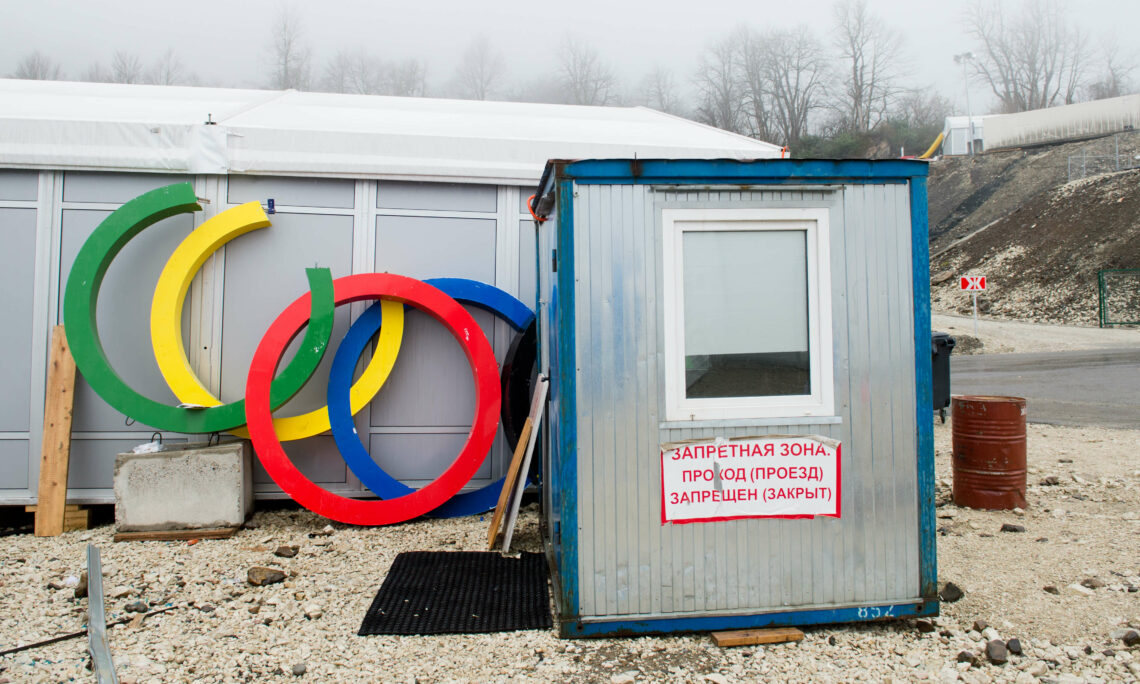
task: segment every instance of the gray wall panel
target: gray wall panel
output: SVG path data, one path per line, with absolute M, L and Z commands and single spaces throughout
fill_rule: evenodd
M 910 600 L 918 595 L 917 505 L 910 261 L 910 227 L 906 185 L 852 185 L 839 192 L 794 189 L 672 192 L 657 193 L 643 186 L 579 186 L 575 206 L 576 318 L 578 349 L 579 598 L 583 615 L 618 615 L 737 610 L 772 610 L 798 606 Z M 841 423 L 684 428 L 658 428 L 663 384 L 659 212 L 662 204 L 699 207 L 728 206 L 830 206 L 832 301 L 836 411 Z M 660 444 L 666 441 L 759 434 L 819 434 L 843 441 L 843 510 L 841 519 L 791 520 L 764 519 L 689 525 L 660 525 Z M 544 274 L 544 297 L 553 294 Z
M 344 485 L 348 479 L 348 467 L 337 451 L 334 439 L 331 435 L 321 435 L 310 438 L 283 443 L 286 454 L 292 463 L 309 479 L 322 485 Z M 254 458 L 254 483 L 257 492 L 280 491 L 260 462 Z
M 468 362 L 459 344 L 445 328 L 427 314 L 411 309 L 407 312 L 400 356 L 384 389 L 373 403 L 372 425 L 393 426 L 470 426 L 474 413 L 474 390 Z M 377 222 L 376 269 L 422 279 L 441 277 L 462 277 L 495 284 L 495 224 L 494 220 L 409 217 L 380 217 Z M 494 315 L 469 306 L 468 308 L 489 340 L 494 344 Z
M 195 312 L 195 323 L 213 327 L 200 333 L 213 351 L 212 331 L 221 328 L 220 358 L 207 359 L 225 401 L 242 398 L 250 356 L 268 325 L 286 305 L 308 290 L 303 268 L 318 264 L 332 267 L 334 277 L 348 275 L 352 269 L 372 271 L 368 231 L 376 230 L 375 268 L 423 278 L 454 276 L 494 283 L 499 272 L 527 303 L 534 301 L 533 223 L 519 220 L 514 190 L 504 193 L 496 186 L 382 182 L 374 185 L 353 180 L 233 176 L 229 178 L 68 171 L 60 174 L 59 198 L 52 198 L 54 236 L 43 236 L 42 250 L 58 244 L 59 260 L 50 274 L 36 273 L 52 294 L 46 324 L 62 317 L 53 295 L 63 293 L 74 254 L 109 209 L 156 187 L 188 181 L 220 211 L 230 202 L 276 200 L 278 207 L 304 207 L 274 214 L 272 227 L 237 238 L 219 254 L 216 290 L 192 288 L 193 296 L 202 296 L 201 307 L 185 306 L 184 335 Z M 374 407 L 358 416 L 357 425 L 363 436 L 375 422 L 378 435 L 409 425 L 412 432 L 440 434 L 444 443 L 470 424 L 473 401 L 468 365 L 456 342 L 438 324 L 418 312 L 409 312 L 408 328 L 395 373 Z M 193 219 L 183 215 L 151 227 L 127 246 L 108 271 L 98 311 L 104 345 L 112 364 L 128 384 L 159 402 L 178 403 L 159 375 L 149 342 L 149 306 L 157 276 L 173 249 L 191 231 Z M 147 440 L 152 427 L 125 424 L 124 417 L 96 396 L 81 377 L 77 381 L 74 430 L 84 464 L 73 471 L 72 482 L 91 500 L 109 500 L 113 454 Z M 36 338 L 35 359 L 43 357 L 42 329 L 32 336 L 30 279 L 35 260 L 35 226 L 32 209 L 0 209 L 0 231 L 19 223 L 19 236 L 7 235 L 6 292 L 21 292 L 5 310 L 20 321 L 0 332 L 0 349 L 12 358 L 28 358 Z M 299 460 L 302 469 L 337 491 L 352 492 L 360 488 L 324 436 L 286 447 Z M 43 369 L 16 362 L 0 376 L 3 386 L 29 388 L 9 395 L 11 407 L 0 402 L 0 432 L 36 432 L 26 400 Z M 338 309 L 332 346 L 312 385 L 278 415 L 295 414 L 324 404 L 324 376 L 339 339 L 349 325 L 349 307 Z M 40 182 L 39 172 L 0 172 L 0 200 L 35 202 Z M 0 490 L 24 489 L 36 463 L 34 454 L 0 470 Z M 508 328 L 484 311 L 471 312 L 500 352 L 506 352 Z M 501 477 L 509 458 L 500 433 L 479 478 Z M 278 491 L 262 472 L 258 492 L 273 495 Z M 498 195 L 507 195 L 509 206 L 499 206 Z M 353 221 L 365 217 L 367 224 L 353 226 Z M 470 212 L 462 217 L 442 213 Z M 367 238 L 354 245 L 354 235 Z M 209 320 L 216 305 L 217 320 Z
M 97 307 L 98 327 L 104 350 L 113 368 L 128 385 L 145 396 L 160 402 L 175 404 L 179 403 L 163 380 L 154 359 L 149 332 L 149 321 L 151 301 L 159 275 L 170 254 L 192 229 L 192 218 L 188 215 L 177 215 L 153 225 L 129 242 L 112 263 L 104 278 Z M 108 405 L 91 390 L 80 374 L 77 378 L 73 428 L 76 432 L 129 430 L 151 432 L 153 428 L 139 424 L 125 426 L 125 416 Z M 109 212 L 73 209 L 63 211 L 61 248 L 60 299 L 57 321 L 62 322 L 62 299 L 71 265 L 82 244 Z
M 0 243 L 4 244 L 0 257 L 0 309 L 4 315 L 4 324 L 0 328 L 0 385 L 4 390 L 0 395 L 0 431 L 29 431 L 30 410 L 29 403 L 31 376 L 33 298 L 37 215 L 36 209 L 16 209 L 0 208 Z
M 523 216 L 528 217 L 530 216 L 530 211 L 528 207 L 528 199 L 537 192 L 537 188 L 520 187 L 518 188 L 519 196 L 519 211 Z
M 266 199 L 273 198 L 277 206 L 332 208 L 353 208 L 355 189 L 353 180 L 248 176 L 230 176 L 228 183 L 228 203 L 239 204 L 255 201 L 267 206 Z
M 370 455 L 389 474 L 396 478 L 418 486 L 434 479 L 455 461 L 467 438 L 468 433 L 392 433 L 372 434 L 370 438 Z M 487 484 L 492 480 L 491 470 L 492 464 L 490 459 L 485 459 L 469 484 L 473 487 Z
M 105 203 L 122 204 L 146 192 L 156 188 L 181 182 L 192 181 L 193 177 L 169 175 L 83 172 L 66 172 L 64 178 L 63 201 L 68 202 Z
M 536 234 L 533 220 L 524 220 L 519 223 L 519 254 L 518 293 L 519 299 L 533 310 L 537 310 L 536 269 Z M 549 259 L 549 254 L 542 258 Z
M 0 440 L 0 489 L 23 490 L 31 486 L 29 480 L 30 446 L 28 440 L 22 439 L 18 440 Z
M 333 278 L 350 275 L 352 263 L 353 218 L 349 216 L 280 213 L 274 216 L 272 227 L 246 234 L 225 247 L 225 287 L 223 299 L 221 383 L 221 398 L 227 402 L 243 398 L 250 363 L 256 346 L 271 323 L 288 305 L 308 291 L 305 269 L 313 266 L 330 267 Z M 348 307 L 337 307 L 331 346 L 313 376 L 317 381 L 309 383 L 274 415 L 281 416 L 296 415 L 325 405 L 326 381 L 336 346 L 349 327 Z M 304 331 L 291 344 L 282 361 L 282 367 L 291 359 Z
M 114 464 L 117 454 L 129 452 L 145 440 L 141 439 L 85 438 L 72 439 L 68 475 L 68 489 L 113 489 Z M 166 438 L 163 443 L 176 444 L 184 444 L 188 440 L 184 437 Z
M 496 257 L 496 221 L 487 219 L 381 216 L 377 220 L 375 265 L 378 271 L 395 273 L 421 279 L 444 277 L 463 277 L 494 284 Z
M 38 171 L 0 171 L 0 200 L 16 200 L 33 201 L 37 199 L 38 191 Z
M 459 343 L 438 321 L 419 311 L 409 310 L 405 316 L 405 328 L 399 356 L 385 385 L 372 404 L 372 426 L 436 426 L 469 427 L 474 417 L 475 397 L 474 386 L 468 361 Z M 488 339 L 492 339 L 494 316 L 486 311 L 468 308 Z
M 497 186 L 487 185 L 382 181 L 379 185 L 377 204 L 378 208 L 476 212 L 495 212 L 497 207 Z

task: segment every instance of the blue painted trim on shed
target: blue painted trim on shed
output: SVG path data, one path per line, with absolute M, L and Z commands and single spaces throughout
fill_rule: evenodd
M 937 601 L 937 571 L 935 517 L 935 465 L 933 439 L 933 421 L 929 399 L 932 395 L 932 364 L 930 348 L 931 330 L 929 247 L 927 190 L 924 178 L 914 178 L 910 184 L 910 194 L 914 323 L 915 382 L 916 402 L 918 495 L 920 559 L 920 596 Z
M 578 509 L 578 471 L 576 376 L 575 271 L 574 218 L 573 206 L 574 186 L 571 180 L 559 179 L 557 189 L 558 193 L 557 280 L 560 300 L 558 304 L 559 396 L 559 435 L 560 529 L 561 536 L 559 566 L 561 597 L 559 613 L 564 618 L 577 617 L 580 612 L 579 602 L 578 551 L 579 532 Z
M 556 173 L 561 178 L 572 178 L 580 184 L 726 184 L 834 183 L 839 184 L 905 182 L 912 178 L 928 175 L 927 162 L 907 160 L 769 160 L 745 161 L 720 159 L 716 160 L 587 160 L 568 163 Z
M 563 621 L 560 625 L 560 636 L 569 638 L 619 636 L 642 634 L 697 632 L 775 626 L 814 625 L 882 621 L 902 618 L 938 615 L 938 604 L 935 600 L 921 603 L 909 603 L 829 609 L 822 609 L 748 615 L 663 618 L 644 620 L 622 620 L 591 622 Z

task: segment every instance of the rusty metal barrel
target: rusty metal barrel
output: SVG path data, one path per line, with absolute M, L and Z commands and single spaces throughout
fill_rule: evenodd
M 957 505 L 980 509 L 1009 509 L 1026 506 L 1026 477 L 1027 459 L 1026 436 L 1026 399 L 1017 397 L 993 396 L 956 396 L 951 399 L 952 430 L 953 501 Z

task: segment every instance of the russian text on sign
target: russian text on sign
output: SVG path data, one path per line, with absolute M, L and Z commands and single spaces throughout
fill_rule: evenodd
M 817 436 L 759 436 L 744 438 L 665 444 L 661 450 L 663 523 L 709 522 L 742 518 L 840 516 L 840 442 Z

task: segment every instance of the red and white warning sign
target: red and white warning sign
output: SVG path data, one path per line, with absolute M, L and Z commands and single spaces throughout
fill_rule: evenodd
M 752 518 L 811 518 L 817 516 L 840 517 L 840 471 L 841 445 L 838 441 L 818 436 L 761 436 L 755 437 L 674 443 L 662 445 L 662 523 L 690 523 Z
M 964 291 L 982 291 L 986 290 L 986 276 L 975 276 L 964 276 L 960 277 L 960 289 Z

